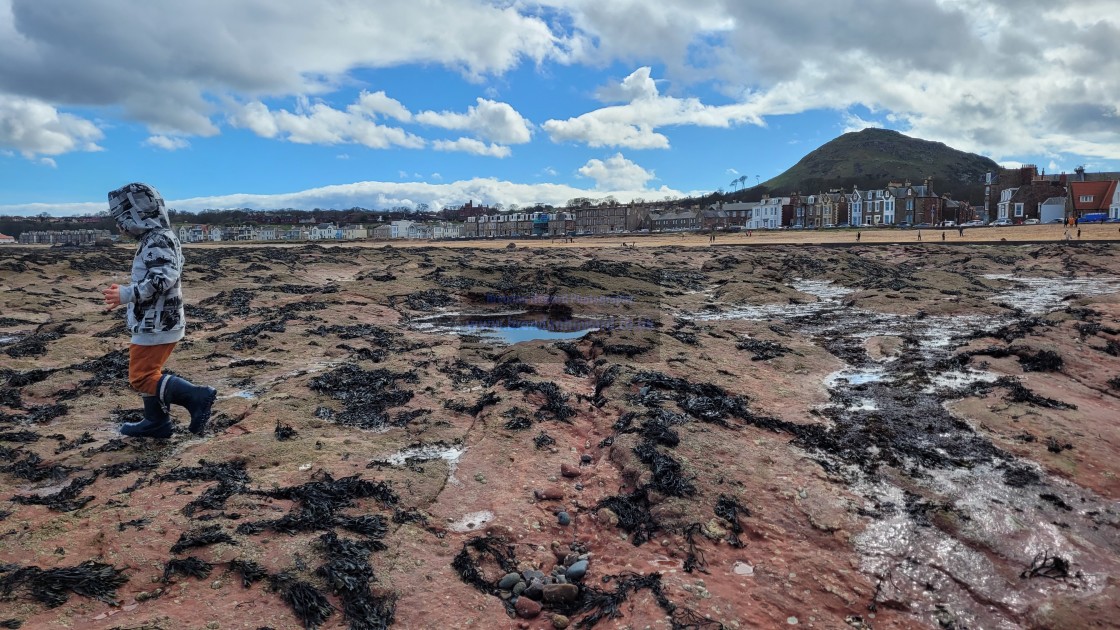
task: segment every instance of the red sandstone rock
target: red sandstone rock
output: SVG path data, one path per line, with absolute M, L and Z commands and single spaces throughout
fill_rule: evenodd
M 530 619 L 535 617 L 540 614 L 542 608 L 541 604 L 527 597 L 519 597 L 515 605 L 515 609 L 518 615 L 526 619 Z
M 564 477 L 571 478 L 575 478 L 581 476 L 582 472 L 577 466 L 573 466 L 567 463 L 563 463 L 561 466 L 561 473 Z

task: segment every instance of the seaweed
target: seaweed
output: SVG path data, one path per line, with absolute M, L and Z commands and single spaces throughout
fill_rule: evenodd
M 538 434 L 534 439 L 535 448 L 539 450 L 555 444 L 555 439 L 551 437 L 548 433 L 542 430 Z
M 309 386 L 312 390 L 327 394 L 345 404 L 345 410 L 332 416 L 332 420 L 338 424 L 366 429 L 380 428 L 389 423 L 387 409 L 404 405 L 413 398 L 413 392 L 396 388 L 397 381 L 416 382 L 417 376 L 412 372 L 397 373 L 381 368 L 369 371 L 348 363 L 320 376 L 311 379 Z
M 717 503 L 714 509 L 715 514 L 729 523 L 731 532 L 727 538 L 729 543 L 736 548 L 742 548 L 744 544 L 739 537 L 744 531 L 739 519 L 740 515 L 744 517 L 750 517 L 750 510 L 733 498 L 721 494 L 718 498 Z
M 753 354 L 751 361 L 763 361 L 780 357 L 793 352 L 790 348 L 778 343 L 753 339 L 740 340 L 735 347 L 740 350 L 745 350 Z
M 1005 387 L 1009 390 L 1005 397 L 1008 402 L 1017 403 L 1024 403 L 1045 408 L 1061 410 L 1077 410 L 1076 405 L 1041 396 L 1027 389 L 1019 380 L 1012 377 L 1002 377 L 996 381 L 994 385 Z
M 590 587 L 584 587 L 581 593 L 581 602 L 576 610 L 576 614 L 591 613 L 576 622 L 576 628 L 591 628 L 604 619 L 616 619 L 621 617 L 620 608 L 632 594 L 642 590 L 649 590 L 657 604 L 670 618 L 670 627 L 674 630 L 696 630 L 708 627 L 723 628 L 722 623 L 701 617 L 693 611 L 679 607 L 667 598 L 663 590 L 660 573 L 655 572 L 648 574 L 625 573 L 621 575 L 604 577 L 604 582 L 615 581 L 615 588 L 612 592 Z
M 264 567 L 254 561 L 248 560 L 235 559 L 229 562 L 229 567 L 231 571 L 238 574 L 241 578 L 242 584 L 244 588 L 249 588 L 252 584 L 261 580 L 268 576 L 267 572 Z
M 607 497 L 599 501 L 596 505 L 596 509 L 607 508 L 617 516 L 619 527 L 632 535 L 631 541 L 634 546 L 639 546 L 651 539 L 653 535 L 660 529 L 650 512 L 651 505 L 647 489 L 642 487 L 627 495 L 623 495 Z
M 480 560 L 490 557 L 498 566 L 504 574 L 517 571 L 517 562 L 514 547 L 510 545 L 503 539 L 489 535 L 473 538 L 463 543 L 463 547 L 453 560 L 451 566 L 458 574 L 463 582 L 486 594 L 496 594 L 495 580 L 486 578 L 480 565 Z M 477 560 L 471 550 L 477 553 Z
M 320 543 L 326 549 L 327 562 L 316 571 L 342 600 L 342 610 L 351 630 L 385 630 L 392 624 L 395 614 L 396 599 L 394 595 L 377 596 L 372 593 L 369 583 L 374 580 L 374 572 L 368 560 L 371 551 L 379 549 L 369 541 L 358 541 L 338 538 L 332 531 L 320 536 Z
M 202 528 L 188 531 L 181 534 L 176 544 L 171 547 L 171 553 L 180 553 L 186 549 L 220 543 L 227 543 L 233 545 L 239 544 L 228 534 L 223 532 L 220 525 L 210 525 Z
M 1043 577 L 1057 580 L 1069 577 L 1071 565 L 1068 560 L 1056 555 L 1049 555 L 1049 552 L 1044 550 L 1038 553 L 1032 560 L 1030 564 L 1020 575 L 1020 579 L 1028 579 L 1038 577 Z
M 201 560 L 193 556 L 181 559 L 172 559 L 167 562 L 165 566 L 161 581 L 165 583 L 169 583 L 173 575 L 181 575 L 203 579 L 209 576 L 213 568 L 213 564 Z
M 23 588 L 33 597 L 50 608 L 54 608 L 63 604 L 68 600 L 71 592 L 82 596 L 94 598 L 110 604 L 116 604 L 116 589 L 129 581 L 122 570 L 118 570 L 111 565 L 90 560 L 76 566 L 45 569 L 33 566 L 23 567 L 8 565 L 0 565 L 0 573 L 7 573 L 0 580 L 0 596 L 9 598 L 17 588 Z
M 502 400 L 495 392 L 489 391 L 479 397 L 474 404 L 468 405 L 460 401 L 446 401 L 444 406 L 449 410 L 473 416 L 477 416 L 485 407 L 494 405 Z
M 44 495 L 17 495 L 10 498 L 13 502 L 26 505 L 43 505 L 54 511 L 67 512 L 78 510 L 93 500 L 93 496 L 78 497 L 82 490 L 93 483 L 97 477 L 96 473 L 87 476 L 75 478 L 68 484 L 57 492 Z
M 323 471 L 318 479 L 302 485 L 268 491 L 252 491 L 256 494 L 294 501 L 297 505 L 286 515 L 280 519 L 249 522 L 239 525 L 236 532 L 244 534 L 254 534 L 267 529 L 292 534 L 304 531 L 328 530 L 336 526 L 348 526 L 366 531 L 373 531 L 382 527 L 379 521 L 364 520 L 337 514 L 340 510 L 354 506 L 356 499 L 373 498 L 386 505 L 396 505 L 399 499 L 387 482 L 373 482 L 361 479 L 359 474 L 336 480 Z
M 696 492 L 696 486 L 684 477 L 681 464 L 670 456 L 658 450 L 652 441 L 645 440 L 633 449 L 638 458 L 650 468 L 652 476 L 649 487 L 663 494 L 678 497 L 692 497 Z
M 320 626 L 333 614 L 334 610 L 328 599 L 310 583 L 300 580 L 287 573 L 269 576 L 271 588 L 280 594 L 281 599 L 288 604 L 307 630 L 312 630 Z
M 298 433 L 292 426 L 283 424 L 278 418 L 274 430 L 275 436 L 277 440 L 282 441 L 290 440 L 298 437 Z
M 79 436 L 71 440 L 63 440 L 56 448 L 54 452 L 56 454 L 60 454 L 67 451 L 72 450 L 82 445 L 92 443 L 95 441 L 91 434 L 88 431 L 83 433 Z

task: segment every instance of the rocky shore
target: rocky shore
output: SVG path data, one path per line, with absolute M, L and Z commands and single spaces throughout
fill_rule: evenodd
M 211 247 L 186 249 L 187 336 L 167 368 L 221 390 L 210 430 L 200 439 L 181 427 L 169 441 L 128 440 L 116 434 L 118 423 L 140 419 L 140 401 L 127 385 L 127 337 L 119 313 L 104 314 L 99 290 L 128 268 L 129 249 L 4 249 L 0 256 L 0 623 L 3 627 L 164 628 L 378 628 L 1111 627 L 1120 616 L 1120 260 L 1116 244 L 872 244 L 840 248 L 789 245 L 697 248 Z

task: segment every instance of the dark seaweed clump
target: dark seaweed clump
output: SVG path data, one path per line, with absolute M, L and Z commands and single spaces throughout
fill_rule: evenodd
M 458 574 L 463 582 L 472 586 L 481 592 L 489 594 L 496 594 L 495 579 L 489 579 L 484 575 L 481 563 L 488 557 L 498 566 L 503 573 L 509 573 L 517 570 L 517 562 L 514 547 L 502 539 L 488 535 L 473 538 L 464 543 L 463 547 L 453 560 L 451 566 Z
M 789 348 L 776 342 L 763 341 L 755 339 L 746 339 L 739 341 L 736 345 L 737 349 L 744 350 L 752 353 L 751 361 L 764 361 L 783 356 L 793 351 Z
M 348 516 L 337 513 L 343 509 L 355 506 L 355 499 L 373 498 L 386 505 L 396 505 L 399 499 L 387 482 L 372 482 L 355 475 L 336 480 L 324 472 L 314 481 L 302 485 L 267 491 L 253 491 L 254 494 L 293 501 L 297 504 L 289 513 L 279 519 L 248 522 L 238 525 L 237 534 L 256 534 L 267 529 L 290 534 L 307 531 L 330 530 L 337 525 L 367 536 L 378 537 L 384 535 L 385 525 L 384 518 L 376 515 Z
M 118 570 L 110 565 L 93 561 L 86 561 L 77 566 L 54 568 L 45 570 L 35 566 L 25 567 L 0 564 L 0 597 L 9 598 L 17 588 L 23 588 L 30 595 L 47 606 L 53 608 L 61 605 L 67 601 L 71 592 L 82 596 L 94 598 L 113 605 L 116 599 L 116 589 L 129 581 L 122 570 Z
M 411 372 L 398 373 L 383 369 L 368 371 L 353 364 L 346 364 L 311 380 L 309 385 L 313 390 L 327 394 L 345 404 L 345 410 L 330 417 L 335 423 L 366 429 L 380 428 L 391 422 L 386 409 L 403 405 L 412 399 L 414 392 L 396 387 L 399 381 L 416 382 L 418 376 Z
M 46 495 L 18 495 L 11 497 L 13 502 L 26 505 L 43 505 L 54 511 L 67 512 L 78 510 L 93 500 L 93 496 L 78 497 L 82 490 L 94 482 L 97 475 L 94 474 L 76 478 L 58 492 Z
M 269 576 L 271 586 L 289 606 L 304 625 L 306 629 L 311 630 L 323 624 L 335 612 L 329 600 L 310 583 L 300 580 L 286 573 Z
M 344 614 L 352 630 L 386 630 L 392 624 L 395 614 L 396 599 L 393 595 L 383 596 L 374 595 L 369 585 L 374 579 L 374 572 L 368 561 L 371 552 L 385 547 L 379 543 L 338 538 L 334 532 L 327 532 L 320 537 L 320 541 L 326 552 L 327 562 L 315 572 L 326 581 L 342 601 Z
M 213 568 L 212 564 L 199 559 L 193 556 L 181 559 L 174 559 L 170 560 L 166 563 L 161 581 L 165 583 L 169 583 L 173 575 L 181 575 L 203 579 L 209 576 Z
M 223 531 L 220 525 L 212 525 L 182 533 L 176 544 L 172 546 L 171 553 L 180 553 L 185 550 L 190 548 L 220 543 L 227 543 L 233 545 L 239 544 L 231 536 Z

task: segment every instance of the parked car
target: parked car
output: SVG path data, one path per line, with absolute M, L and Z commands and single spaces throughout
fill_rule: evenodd
M 900 222 L 896 224 L 899 229 L 907 229 L 911 227 L 911 224 L 908 222 Z
M 961 227 L 981 227 L 986 225 L 985 222 L 978 220 L 972 220 L 966 222 L 961 225 Z
M 1011 220 L 1006 218 L 1000 218 L 990 223 L 989 226 L 997 227 L 1002 226 L 1011 226 L 1012 224 Z
M 1031 219 L 1027 219 L 1022 223 L 1025 225 L 1036 225 L 1040 223 L 1039 219 L 1029 218 Z

